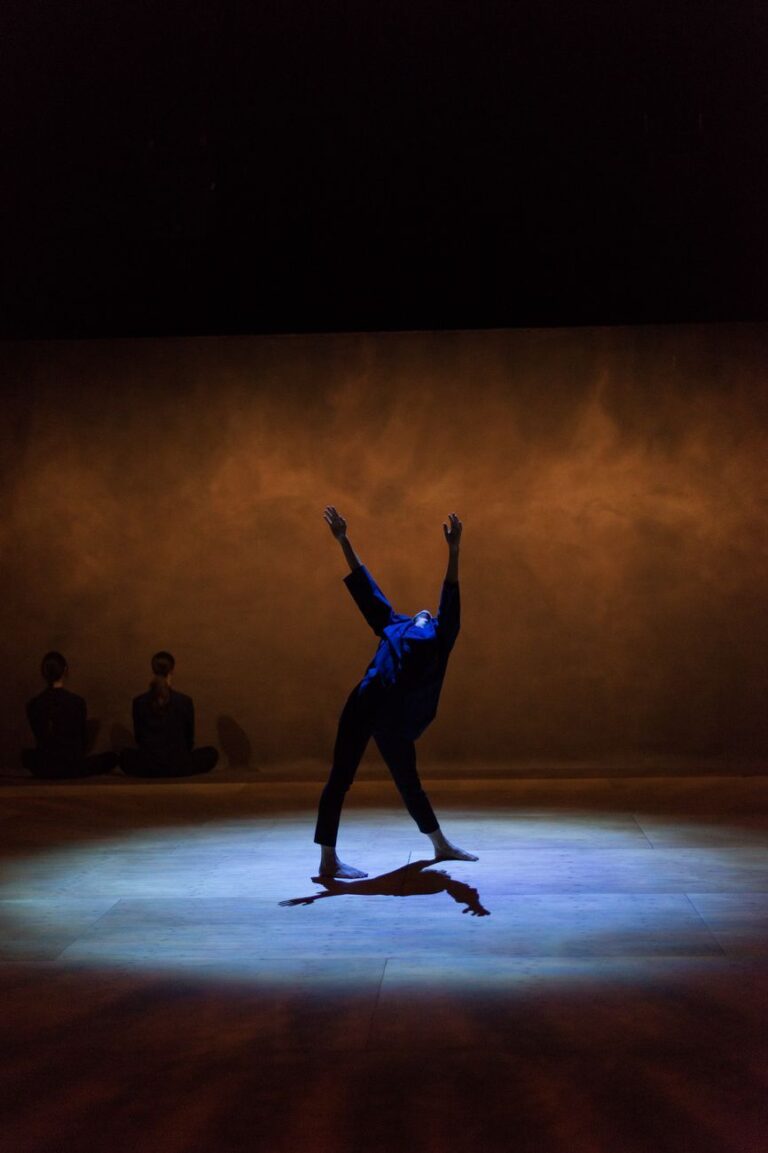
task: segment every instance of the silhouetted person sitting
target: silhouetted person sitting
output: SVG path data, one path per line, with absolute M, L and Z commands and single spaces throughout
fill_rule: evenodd
M 370 737 L 374 738 L 408 810 L 421 832 L 431 837 L 436 859 L 476 861 L 477 857 L 451 844 L 444 836 L 420 781 L 416 766 L 415 741 L 434 719 L 449 657 L 460 628 L 460 603 L 458 577 L 459 551 L 462 524 L 454 512 L 443 529 L 450 553 L 436 619 L 425 608 L 412 617 L 397 613 L 355 553 L 347 537 L 345 521 L 332 505 L 323 513 L 333 536 L 338 540 L 351 571 L 344 581 L 370 627 L 381 641 L 364 677 L 351 693 L 340 717 L 331 772 L 320 801 L 314 841 L 321 846 L 320 876 L 349 879 L 366 877 L 365 873 L 340 861 L 335 848 L 342 806 Z
M 63 685 L 68 672 L 67 661 L 60 652 L 50 651 L 42 658 L 41 671 L 47 686 L 45 690 L 26 704 L 26 712 L 38 747 L 22 751 L 22 763 L 35 777 L 49 779 L 76 778 L 108 773 L 116 767 L 118 758 L 112 751 L 86 756 L 86 726 L 87 710 L 84 698 L 65 689 Z
M 154 675 L 147 692 L 133 699 L 133 715 L 134 735 L 138 748 L 124 748 L 120 758 L 121 767 L 126 774 L 144 777 L 177 777 L 201 774 L 213 769 L 218 759 L 218 751 L 212 747 L 194 748 L 194 706 L 191 697 L 170 688 L 175 661 L 170 653 L 161 650 L 152 657 L 151 666 Z

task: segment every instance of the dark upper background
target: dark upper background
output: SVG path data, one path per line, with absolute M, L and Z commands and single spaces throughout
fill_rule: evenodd
M 2 331 L 5 336 L 90 336 L 764 319 L 768 278 L 766 118 L 768 113 L 768 8 L 762 0 L 669 1 L 477 0 L 285 0 L 202 3 L 167 0 L 7 0 L 3 7 L 0 100 L 2 135 Z

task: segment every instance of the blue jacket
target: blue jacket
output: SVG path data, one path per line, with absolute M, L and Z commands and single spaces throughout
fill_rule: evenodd
M 361 565 L 344 578 L 346 585 L 369 625 L 381 640 L 363 679 L 363 686 L 376 680 L 383 690 L 377 722 L 378 727 L 397 732 L 410 739 L 416 739 L 434 719 L 450 653 L 460 630 L 460 599 L 458 583 L 443 583 L 438 615 L 423 625 L 416 625 L 413 618 L 397 613 L 365 567 Z

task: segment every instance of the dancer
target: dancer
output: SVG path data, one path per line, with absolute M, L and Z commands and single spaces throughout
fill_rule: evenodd
M 47 779 L 77 778 L 109 773 L 116 767 L 118 758 L 112 751 L 86 756 L 87 736 L 86 726 L 87 708 L 84 698 L 64 688 L 64 683 L 69 671 L 68 664 L 61 652 L 49 651 L 42 659 L 41 672 L 47 688 L 27 703 L 26 711 L 36 742 L 36 748 L 23 750 L 22 763 L 35 777 Z
M 346 521 L 332 505 L 324 510 L 325 519 L 351 570 L 344 582 L 374 633 L 381 638 L 375 655 L 363 679 L 351 692 L 340 717 L 331 772 L 320 799 L 314 841 L 321 846 L 320 876 L 350 879 L 366 877 L 367 873 L 341 862 L 336 851 L 337 832 L 345 795 L 351 784 L 370 737 L 374 738 L 408 810 L 420 830 L 432 840 L 436 860 L 454 859 L 472 861 L 479 858 L 453 845 L 444 836 L 419 779 L 416 764 L 415 741 L 434 718 L 450 653 L 461 626 L 458 572 L 462 523 L 454 512 L 443 527 L 448 549 L 448 562 L 437 618 L 425 609 L 410 617 L 398 614 L 358 558 L 348 538 Z
M 151 658 L 151 667 L 154 675 L 147 692 L 136 697 L 133 702 L 133 716 L 134 734 L 138 748 L 124 748 L 120 760 L 122 769 L 128 775 L 146 777 L 176 777 L 202 774 L 213 769 L 218 759 L 218 751 L 212 747 L 194 748 L 194 706 L 191 697 L 172 689 L 171 684 L 175 663 L 174 657 L 168 651 L 160 651 Z

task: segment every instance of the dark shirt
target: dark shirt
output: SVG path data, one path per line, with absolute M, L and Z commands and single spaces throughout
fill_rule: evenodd
M 174 765 L 188 758 L 194 746 L 194 707 L 192 698 L 172 689 L 167 705 L 159 711 L 152 706 L 153 697 L 149 691 L 133 699 L 133 720 L 135 740 L 139 748 L 146 753 L 159 765 Z
M 27 703 L 26 711 L 40 754 L 52 762 L 76 762 L 84 759 L 86 746 L 86 702 L 82 697 L 63 688 L 49 687 Z
M 344 578 L 347 587 L 371 628 L 382 639 L 361 683 L 377 682 L 383 691 L 379 719 L 380 726 L 415 740 L 435 717 L 449 656 L 460 630 L 460 596 L 458 583 L 443 582 L 438 616 L 419 626 L 412 617 L 397 613 L 365 567 L 361 565 Z

